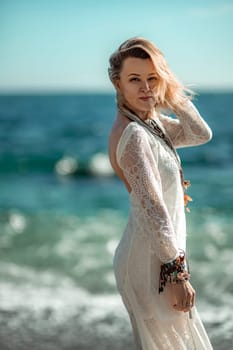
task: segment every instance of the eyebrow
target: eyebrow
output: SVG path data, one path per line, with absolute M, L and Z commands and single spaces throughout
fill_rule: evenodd
M 141 75 L 137 73 L 130 73 L 128 76 L 132 75 L 139 76 Z M 147 75 L 156 75 L 156 73 L 150 73 Z
M 127 76 L 133 75 L 140 76 L 140 74 L 135 73 L 131 73 Z

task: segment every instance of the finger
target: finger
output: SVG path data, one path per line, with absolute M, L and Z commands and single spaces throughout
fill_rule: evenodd
M 184 308 L 183 307 L 183 311 L 186 312 L 190 311 L 191 307 L 192 306 L 188 305 Z
M 188 312 L 192 307 L 193 306 L 193 302 L 192 299 L 193 295 L 192 293 L 188 293 L 186 298 L 184 299 L 183 304 L 183 310 L 184 312 Z
M 196 296 L 195 290 L 193 290 L 192 301 L 191 299 L 192 304 L 192 308 L 195 304 L 195 300 Z
M 188 296 L 183 300 L 182 305 L 184 309 L 188 307 L 190 303 Z
M 187 301 L 186 305 L 188 306 L 189 305 L 191 307 L 193 307 L 195 302 L 195 292 L 193 288 L 192 287 L 189 291 L 188 295 L 187 296 Z
M 186 300 L 186 304 L 184 310 L 184 312 L 187 312 L 191 310 L 191 309 L 194 305 L 195 301 L 195 292 L 193 289 L 191 293 L 190 292 Z
M 187 305 L 183 310 L 185 312 L 189 312 L 191 310 L 192 306 L 191 304 Z
M 195 295 L 195 292 L 191 285 L 188 285 L 188 288 L 186 296 L 186 304 L 191 304 L 193 307 Z

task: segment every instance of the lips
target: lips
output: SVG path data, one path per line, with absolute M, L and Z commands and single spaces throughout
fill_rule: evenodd
M 152 96 L 147 96 L 143 97 L 138 98 L 144 101 L 146 101 L 152 98 Z

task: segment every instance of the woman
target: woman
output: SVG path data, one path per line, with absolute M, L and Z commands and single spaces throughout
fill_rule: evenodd
M 185 253 L 186 229 L 184 205 L 191 199 L 185 192 L 189 182 L 184 180 L 179 158 L 174 148 L 203 144 L 212 138 L 211 130 L 191 102 L 191 94 L 175 77 L 170 70 L 160 50 L 148 40 L 136 37 L 123 43 L 110 58 L 109 76 L 117 92 L 118 113 L 109 137 L 109 158 L 115 172 L 125 184 L 130 196 L 130 213 L 127 225 L 115 252 L 114 261 L 114 270 L 118 289 L 129 315 L 138 349 L 145 350 L 193 349 L 200 350 L 212 349 L 207 335 L 195 308 L 195 292 L 190 282 L 190 275 L 187 270 Z M 162 115 L 161 110 L 169 110 L 176 114 L 176 119 Z

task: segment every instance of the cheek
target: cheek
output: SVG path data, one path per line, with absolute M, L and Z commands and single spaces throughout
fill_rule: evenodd
M 126 85 L 123 90 L 122 92 L 123 92 L 124 97 L 128 100 L 133 100 L 137 98 L 137 87 L 133 85 Z

